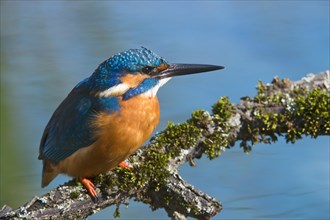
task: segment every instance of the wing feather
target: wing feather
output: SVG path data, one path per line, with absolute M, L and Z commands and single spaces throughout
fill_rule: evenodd
M 47 125 L 41 140 L 39 152 L 39 159 L 47 159 L 55 163 L 56 163 L 68 157 L 76 151 L 84 147 L 87 147 L 96 141 L 96 137 L 94 135 L 96 128 L 92 126 L 92 121 L 98 113 L 105 110 L 110 112 L 118 109 L 118 101 L 116 97 L 102 98 L 103 99 L 98 98 L 91 94 L 87 86 L 78 84 L 63 101 L 55 111 Z

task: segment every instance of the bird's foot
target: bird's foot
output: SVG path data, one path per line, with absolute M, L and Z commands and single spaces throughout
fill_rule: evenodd
M 94 200 L 96 200 L 97 196 L 97 195 L 94 184 L 88 179 L 86 178 L 79 178 L 80 182 L 84 185 L 89 194 L 92 198 Z
M 122 168 L 131 170 L 134 168 L 127 163 L 128 162 L 123 161 L 119 163 L 118 166 Z

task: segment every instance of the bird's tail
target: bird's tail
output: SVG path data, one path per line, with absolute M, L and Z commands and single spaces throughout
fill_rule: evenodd
M 58 174 L 53 168 L 52 163 L 45 159 L 44 158 L 43 163 L 42 177 L 42 181 L 41 185 L 42 187 L 46 187 Z

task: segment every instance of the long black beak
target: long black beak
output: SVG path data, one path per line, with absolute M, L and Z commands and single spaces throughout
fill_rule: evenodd
M 217 70 L 224 69 L 224 67 L 222 66 L 213 65 L 197 64 L 170 64 L 168 68 L 160 72 L 156 75 L 153 77 L 158 78 L 168 78 L 168 77 L 184 75 L 193 74 L 204 72 L 212 71 Z

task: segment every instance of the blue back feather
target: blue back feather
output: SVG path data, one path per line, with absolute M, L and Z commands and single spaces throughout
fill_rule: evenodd
M 96 129 L 91 123 L 93 119 L 98 112 L 106 112 L 111 113 L 119 110 L 118 97 L 98 98 L 90 94 L 88 87 L 85 82 L 74 88 L 63 102 L 61 103 L 52 116 L 45 129 L 40 146 L 40 153 L 42 157 L 56 163 L 66 158 L 81 148 L 91 145 L 95 140 L 94 133 Z

